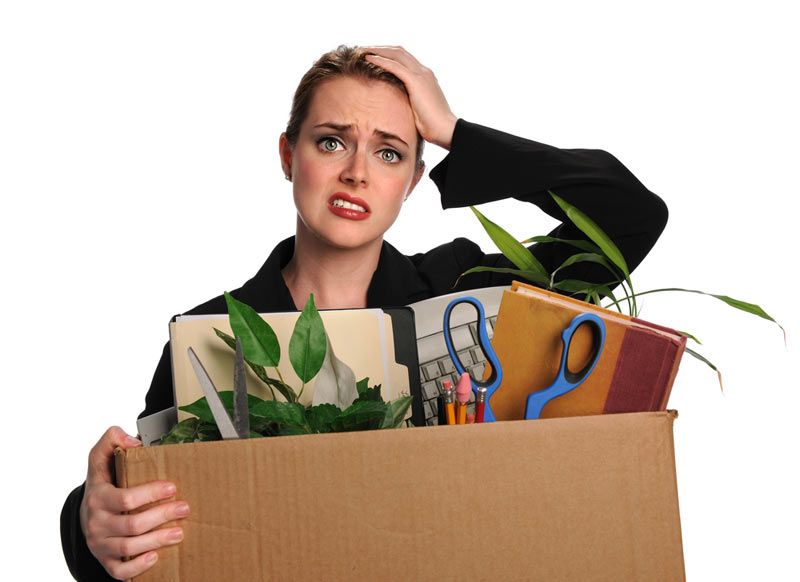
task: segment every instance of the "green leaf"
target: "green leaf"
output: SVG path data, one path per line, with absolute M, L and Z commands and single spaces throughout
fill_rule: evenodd
M 412 402 L 412 397 L 410 396 L 402 396 L 388 403 L 385 413 L 381 428 L 399 428 L 403 423 L 408 410 Z
M 381 427 L 385 417 L 387 405 L 383 402 L 373 401 L 359 401 L 354 403 L 340 414 L 331 424 L 332 431 L 341 432 L 377 429 Z
M 204 422 L 210 423 L 216 425 L 216 423 L 205 396 L 192 403 L 179 407 L 179 409 L 194 415 Z M 232 418 L 234 406 L 234 400 L 233 391 L 219 391 L 218 393 L 223 404 L 226 410 Z M 248 394 L 248 408 L 251 421 L 254 420 L 252 411 L 255 406 L 265 401 L 253 395 Z
M 369 387 L 368 384 L 369 379 L 370 378 L 366 377 L 357 382 L 356 386 L 359 396 L 363 394 L 367 389 Z
M 245 356 L 245 363 L 251 368 L 258 378 L 268 386 L 270 390 L 277 389 L 288 402 L 293 402 L 297 401 L 297 396 L 293 389 L 288 385 L 276 379 L 269 377 L 264 366 L 256 364 L 249 360 Z M 235 351 L 235 338 L 217 328 L 213 328 L 217 336 L 225 342 L 228 347 Z M 275 399 L 274 393 L 272 391 L 273 399 Z
M 263 319 L 248 305 L 235 299 L 227 290 L 224 294 L 227 304 L 230 324 L 235 336 L 241 340 L 244 356 L 253 363 L 269 367 L 276 367 L 280 360 L 280 348 L 276 334 L 269 324 Z
M 679 288 L 663 288 L 637 293 L 633 295 L 640 296 L 653 293 L 670 291 L 677 292 L 685 292 L 706 295 L 722 301 L 732 307 L 757 316 L 773 322 L 782 330 L 785 342 L 786 340 L 786 333 L 784 328 L 772 317 L 768 314 L 758 305 L 735 299 L 728 296 L 708 293 L 698 290 Z
M 577 208 L 564 200 L 551 191 L 548 191 L 570 220 L 599 247 L 609 260 L 621 270 L 627 283 L 629 288 L 633 291 L 633 287 L 630 278 L 630 271 L 624 258 L 621 252 L 616 245 L 606 233 L 591 219 L 585 214 Z M 632 294 L 632 314 L 638 314 L 637 304 L 634 296 Z
M 313 294 L 310 294 L 309 298 L 295 325 L 289 344 L 289 357 L 295 371 L 303 383 L 308 382 L 316 376 L 323 364 L 327 348 L 327 341 L 324 326 L 320 315 L 315 306 Z
M 577 208 L 564 200 L 551 191 L 549 191 L 550 194 L 565 213 L 570 220 L 595 243 L 599 246 L 603 253 L 624 273 L 626 277 L 631 276 L 626 261 L 616 245 L 594 221 Z
M 554 270 L 551 276 L 551 280 L 555 278 L 556 273 L 561 270 L 574 264 L 581 262 L 590 262 L 602 265 L 610 271 L 614 276 L 618 276 L 614 269 L 614 268 L 604 256 L 594 253 L 578 253 L 567 258 L 556 270 Z
M 384 402 L 381 393 L 381 385 L 376 385 L 372 387 L 365 389 L 363 393 L 359 394 L 358 398 L 353 402 L 365 401 L 369 401 Z
M 586 252 L 600 254 L 602 251 L 598 246 L 586 240 L 579 240 L 562 239 L 544 235 L 539 236 L 534 236 L 520 242 L 521 244 L 536 243 L 561 243 L 573 246 Z
M 277 423 L 283 427 L 289 425 L 303 429 L 308 433 L 309 429 L 307 420 L 305 407 L 297 403 L 266 400 L 259 403 L 250 409 L 251 415 L 264 420 Z
M 724 302 L 728 305 L 732 307 L 771 321 L 780 327 L 784 334 L 785 339 L 785 329 L 779 324 L 758 305 L 735 299 L 725 295 L 720 295 L 708 294 Z
M 459 276 L 459 279 L 467 274 L 481 272 L 493 272 L 505 274 L 511 274 L 521 278 L 525 279 L 545 288 L 549 287 L 550 280 L 549 276 L 540 274 L 539 272 L 527 270 L 522 270 L 507 268 L 480 266 L 474 267 L 466 271 Z
M 702 342 L 697 338 L 693 335 L 687 332 L 683 331 L 677 330 L 679 334 L 688 338 L 700 345 L 702 345 Z
M 722 377 L 721 373 L 716 366 L 703 356 L 687 347 L 686 346 L 685 351 L 707 365 L 713 370 L 717 373 L 720 390 L 723 391 Z
M 306 417 L 312 433 L 326 433 L 331 432 L 333 421 L 343 412 L 336 406 L 329 403 L 325 403 L 310 407 L 306 411 Z
M 542 276 L 546 277 L 547 273 L 543 266 L 525 246 L 520 243 L 506 231 L 502 228 L 488 219 L 479 211 L 475 207 L 469 206 L 477 217 L 492 240 L 503 254 L 519 269 L 523 271 L 532 271 L 537 273 Z
M 204 422 L 197 418 L 189 418 L 176 424 L 170 431 L 160 439 L 160 444 L 172 444 L 198 441 L 221 440 L 221 436 L 215 425 L 210 423 Z
M 602 284 L 593 283 L 585 281 L 570 279 L 564 279 L 553 284 L 553 289 L 574 294 L 587 294 L 595 290 L 606 289 L 610 293 L 608 286 L 615 283 L 613 282 Z

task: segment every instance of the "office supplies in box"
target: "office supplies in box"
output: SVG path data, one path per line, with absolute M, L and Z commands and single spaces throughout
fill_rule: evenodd
M 352 309 L 319 311 L 326 330 L 338 358 L 349 366 L 356 375 L 357 380 L 368 376 L 371 385 L 380 383 L 384 400 L 392 400 L 403 394 L 417 396 L 412 404 L 411 415 L 416 424 L 425 424 L 420 389 L 413 311 L 406 307 L 387 309 Z M 219 390 L 232 390 L 234 353 L 215 335 L 214 327 L 232 336 L 227 315 L 216 315 L 180 316 L 170 323 L 170 336 L 174 393 L 174 401 L 178 407 L 192 403 L 204 395 L 188 355 L 188 348 L 192 348 Z M 296 375 L 285 352 L 288 348 L 292 330 L 300 312 L 260 314 L 274 330 L 284 354 L 279 365 L 282 376 L 289 385 L 299 387 L 303 384 Z M 271 398 L 269 390 L 251 371 L 246 369 L 248 392 L 262 398 Z M 301 404 L 310 404 L 313 398 L 315 379 L 305 384 Z M 177 411 L 178 421 L 190 417 L 189 413 Z
M 161 549 L 155 567 L 136 578 L 135 582 L 227 580 L 541 580 L 639 580 L 673 582 L 685 579 L 672 436 L 675 412 L 652 412 L 412 429 L 296 436 L 143 447 L 116 452 L 118 484 L 132 486 L 156 479 L 168 479 L 178 484 L 178 498 L 188 500 L 192 514 L 181 523 L 186 535 L 180 544 Z M 467 548 L 457 560 L 453 548 Z
M 552 400 L 544 406 L 540 417 L 545 418 L 613 413 L 665 410 L 687 339 L 673 330 L 514 280 L 510 289 L 503 292 L 492 343 L 503 370 L 503 381 L 489 402 L 497 420 L 523 419 L 528 395 L 549 385 L 559 370 L 562 347 L 561 333 L 579 313 L 595 313 L 605 324 L 605 340 L 603 350 L 593 371 L 579 387 Z M 569 370 L 580 370 L 592 352 L 593 339 L 590 329 L 578 328 L 569 355 Z

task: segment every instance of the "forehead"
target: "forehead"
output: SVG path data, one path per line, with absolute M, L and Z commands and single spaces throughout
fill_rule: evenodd
M 322 83 L 315 89 L 304 126 L 312 127 L 320 123 L 331 122 L 345 124 L 353 124 L 356 131 L 371 133 L 376 129 L 396 134 L 410 144 L 416 136 L 416 128 L 413 115 L 408 98 L 399 88 L 382 81 L 357 79 L 350 77 L 338 77 Z

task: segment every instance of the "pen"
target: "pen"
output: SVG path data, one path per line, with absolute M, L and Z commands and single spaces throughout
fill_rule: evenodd
M 475 423 L 484 423 L 484 413 L 487 389 L 482 386 L 478 386 L 477 391 L 475 407 Z
M 454 396 L 455 396 L 452 384 L 449 380 L 442 380 L 442 388 L 444 399 L 446 416 L 448 425 L 456 424 L 456 420 L 454 406 Z
M 468 372 L 464 372 L 460 378 L 456 390 L 457 403 L 456 404 L 456 424 L 466 424 L 467 403 L 468 403 L 471 390 L 471 380 Z

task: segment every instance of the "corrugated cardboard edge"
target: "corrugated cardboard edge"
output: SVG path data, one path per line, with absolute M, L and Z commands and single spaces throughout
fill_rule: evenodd
M 179 483 L 179 490 L 194 506 L 186 524 L 186 539 L 180 544 L 160 551 L 158 564 L 136 581 L 201 579 L 192 563 L 222 569 L 219 560 L 231 560 L 221 571 L 236 580 L 237 565 L 248 580 L 292 579 L 361 580 L 432 580 L 441 578 L 567 580 L 685 580 L 672 428 L 677 412 L 667 411 L 459 426 L 291 437 L 136 448 L 117 454 L 123 484 L 170 477 Z M 230 485 L 251 483 L 241 492 L 251 515 L 255 504 L 267 516 L 245 515 L 248 524 L 224 523 L 227 499 L 219 487 L 227 478 Z M 193 499 L 198 483 L 180 483 L 180 476 L 167 474 L 180 468 L 204 477 L 216 495 L 208 495 L 203 508 Z M 233 451 L 246 470 L 240 475 L 209 474 L 210 463 L 225 463 Z M 455 447 L 479 448 L 482 441 L 489 444 L 476 454 L 485 464 L 486 473 L 464 464 Z M 306 478 L 329 487 L 341 483 L 352 494 L 342 497 L 305 488 L 296 480 Z M 231 533 L 243 543 L 221 542 L 239 553 L 229 557 L 217 544 L 220 535 Z M 379 511 L 363 512 L 354 491 L 361 491 Z M 581 520 L 604 520 L 583 532 L 567 530 Z M 446 570 L 431 568 L 430 555 L 438 552 L 445 556 Z M 297 485 L 296 494 L 288 493 L 276 507 L 266 507 L 265 500 L 281 499 L 288 483 Z M 626 510 L 610 512 L 590 505 L 606 499 Z M 357 515 L 355 523 L 330 522 L 330 516 Z M 560 453 L 595 454 L 578 463 Z M 467 549 L 464 561 L 453 559 L 453 547 Z M 586 486 L 594 477 L 611 495 Z M 322 463 L 331 463 L 323 480 L 315 470 Z M 207 551 L 214 554 L 211 564 L 197 557 Z M 501 494 L 495 499 L 485 487 L 497 487 Z M 409 467 L 420 470 L 416 478 L 403 471 Z M 324 536 L 326 527 L 342 535 Z M 413 488 L 417 482 L 426 484 L 424 492 Z M 646 506 L 648 501 L 658 502 L 658 510 Z M 618 534 L 619 548 L 608 540 Z M 497 446 L 514 453 L 497 454 Z M 605 445 L 620 446 L 618 451 L 608 450 Z M 503 498 L 513 496 L 513 508 Z M 290 524 L 285 532 L 275 524 Z M 648 489 L 655 478 L 656 491 Z M 625 475 L 614 472 L 623 466 Z M 538 496 L 533 483 L 542 488 Z M 471 538 L 476 531 L 483 539 Z

